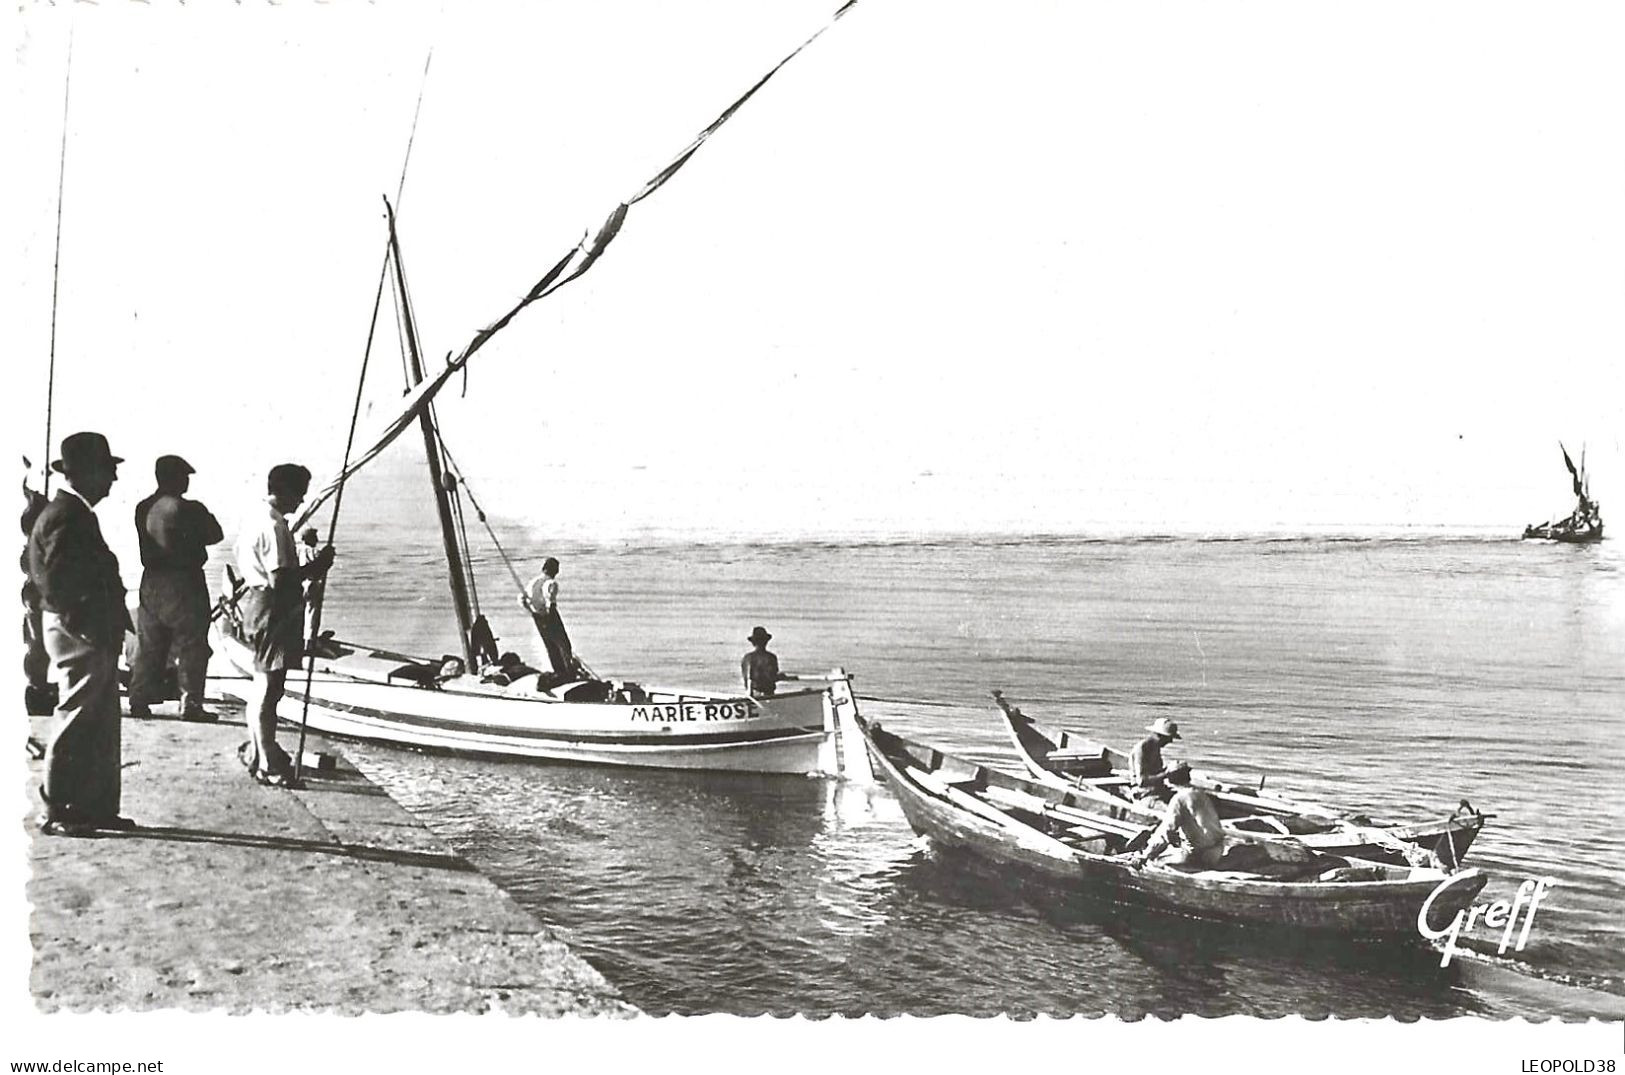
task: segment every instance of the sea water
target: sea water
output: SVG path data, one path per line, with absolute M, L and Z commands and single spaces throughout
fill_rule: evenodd
M 1554 878 L 1523 951 L 1501 961 L 1522 977 L 1625 992 L 1625 872 L 1625 544 L 1565 547 L 1507 539 L 1274 538 L 954 539 L 867 542 L 512 544 L 522 574 L 550 553 L 563 560 L 561 609 L 578 651 L 601 676 L 658 684 L 733 690 L 750 628 L 765 625 L 786 671 L 852 671 L 866 716 L 967 758 L 1020 770 L 988 693 L 998 687 L 1032 716 L 1126 748 L 1158 716 L 1178 721 L 1184 735 L 1167 753 L 1211 772 L 1398 822 L 1439 818 L 1465 801 L 1492 815 L 1468 861 L 1491 875 L 1485 896 L 1510 896 L 1524 878 Z M 1488 986 L 1424 948 L 1330 944 L 1113 907 L 937 849 L 914 835 L 887 791 L 801 777 L 643 771 L 435 756 L 370 745 L 349 751 L 368 773 L 651 1012 L 1274 1014 L 1564 1014 L 1564 1002 Z M 373 529 L 343 545 L 326 620 L 342 637 L 432 655 L 456 650 L 437 539 L 431 533 Z M 488 551 L 480 554 L 481 602 L 507 647 L 538 661 L 540 649 L 504 564 Z M 1492 954 L 1496 939 L 1485 932 L 1469 946 Z

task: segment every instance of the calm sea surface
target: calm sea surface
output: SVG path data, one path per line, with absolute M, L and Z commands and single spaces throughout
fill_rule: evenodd
M 998 686 L 1035 716 L 1125 746 L 1157 715 L 1180 722 L 1179 754 L 1201 767 L 1399 821 L 1439 816 L 1465 799 L 1494 815 L 1471 855 L 1492 877 L 1486 896 L 1509 896 L 1524 877 L 1556 878 L 1509 980 L 1573 982 L 1625 993 L 1625 541 L 1578 549 L 1498 540 L 1054 540 L 874 544 L 706 545 L 522 548 L 528 570 L 550 552 L 564 560 L 562 608 L 579 653 L 603 676 L 731 690 L 750 627 L 766 624 L 786 670 L 852 670 L 867 714 L 959 754 L 1018 769 L 987 695 Z M 1020 877 L 998 877 L 916 839 L 888 792 L 809 778 L 646 772 L 438 757 L 371 746 L 352 750 L 357 763 L 651 1012 L 1275 1014 L 1328 1012 L 1345 1016 L 1562 1013 L 1563 1002 L 1484 984 L 1471 968 L 1440 971 L 1435 953 L 1299 942 L 1098 905 Z M 427 653 L 455 650 L 437 543 L 378 530 L 344 544 L 326 621 L 342 636 Z M 483 602 L 507 648 L 539 652 L 500 560 L 482 562 Z

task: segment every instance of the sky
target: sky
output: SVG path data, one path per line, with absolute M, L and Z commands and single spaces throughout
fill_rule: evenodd
M 620 237 L 590 274 L 522 314 L 443 395 L 438 414 L 457 460 L 491 513 L 558 537 L 827 537 L 950 532 L 1177 533 L 1363 530 L 1509 532 L 1571 508 L 1558 442 L 1585 451 L 1606 518 L 1625 480 L 1625 157 L 1621 11 L 1605 4 L 979 4 L 862 0 L 734 117 L 672 182 L 634 208 Z M 7 91 L 9 303 L 14 442 L 40 464 L 66 90 L 53 436 L 99 428 L 129 461 L 111 502 L 121 516 L 148 490 L 151 458 L 177 451 L 199 468 L 193 492 L 226 513 L 255 495 L 269 466 L 291 458 L 326 473 L 341 458 L 386 241 L 381 195 L 400 193 L 399 233 L 429 362 L 460 348 L 775 62 L 830 19 L 835 2 L 686 4 L 82 4 L 20 9 Z M 379 418 L 404 384 L 388 293 L 364 393 L 366 417 Z M 420 443 L 414 432 L 380 461 L 381 490 L 415 491 Z

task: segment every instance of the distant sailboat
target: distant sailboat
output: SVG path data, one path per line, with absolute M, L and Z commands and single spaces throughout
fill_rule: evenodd
M 1527 526 L 1522 536 L 1526 539 L 1540 539 L 1571 543 L 1588 543 L 1603 540 L 1603 527 L 1599 504 L 1590 497 L 1588 476 L 1585 467 L 1584 451 L 1578 469 L 1564 447 L 1560 445 L 1565 465 L 1571 476 L 1573 491 L 1577 499 L 1576 509 L 1565 518 Z

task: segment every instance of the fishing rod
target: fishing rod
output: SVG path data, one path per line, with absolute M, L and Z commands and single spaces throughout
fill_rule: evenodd
M 65 81 L 62 132 L 59 159 L 59 178 L 54 257 L 45 428 L 45 449 L 42 458 L 43 480 L 43 494 L 48 500 L 50 492 L 51 470 L 50 466 L 54 393 L 54 377 L 61 241 L 65 182 L 65 165 L 71 85 L 71 62 L 73 39 L 73 25 L 70 21 Z
M 378 317 L 390 262 L 390 245 L 386 244 L 380 272 L 364 355 L 340 472 L 341 478 L 336 492 L 327 535 L 327 546 L 331 547 L 334 540 L 362 402 L 365 380 L 377 327 Z M 303 692 L 299 737 L 295 757 L 294 784 L 302 780 L 304 754 L 308 733 L 308 717 L 314 670 L 314 658 L 309 654 L 320 638 L 320 628 L 326 590 L 324 574 L 323 584 L 317 591 L 311 607 L 311 619 L 307 646 L 305 688 Z M 412 148 L 414 143 L 433 52 L 432 46 L 427 55 L 397 188 L 397 205 L 401 201 Z

